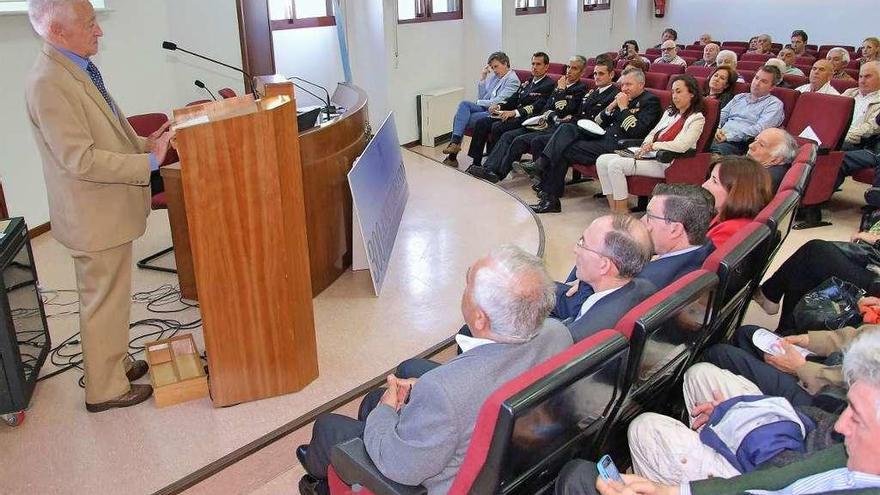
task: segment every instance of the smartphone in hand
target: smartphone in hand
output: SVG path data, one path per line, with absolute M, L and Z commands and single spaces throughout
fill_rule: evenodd
M 600 476 L 607 481 L 612 481 L 620 483 L 624 483 L 624 482 L 616 466 L 610 456 L 606 454 L 599 459 L 597 466 L 598 471 Z

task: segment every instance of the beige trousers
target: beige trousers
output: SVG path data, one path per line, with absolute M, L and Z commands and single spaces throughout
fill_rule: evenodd
M 129 361 L 127 354 L 128 347 L 131 299 L 132 255 L 132 242 L 98 252 L 71 251 L 74 262 L 79 297 L 80 325 L 85 380 L 86 402 L 93 404 L 116 398 L 128 392 L 131 387 L 125 374 Z
M 654 413 L 642 413 L 629 425 L 628 436 L 634 470 L 637 474 L 656 482 L 672 485 L 714 477 L 728 478 L 741 474 L 724 457 L 700 441 L 699 434 L 688 426 L 672 418 Z M 742 377 L 707 363 L 696 363 L 685 373 L 683 389 L 686 407 L 691 412 L 696 405 L 713 400 L 713 390 L 718 390 L 725 399 L 745 395 L 760 395 L 761 391 L 756 385 Z
M 626 178 L 628 176 L 637 175 L 655 178 L 664 178 L 666 169 L 670 165 L 654 160 L 636 160 L 632 158 L 622 157 L 614 153 L 600 155 L 596 161 L 597 175 L 599 179 L 603 194 L 619 201 L 628 199 L 629 193 Z

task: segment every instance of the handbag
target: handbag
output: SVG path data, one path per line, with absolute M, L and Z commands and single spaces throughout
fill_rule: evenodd
M 830 277 L 811 291 L 804 295 L 795 307 L 793 314 L 796 330 L 803 332 L 813 330 L 835 330 L 848 326 L 857 326 L 863 321 L 858 306 L 858 302 L 865 294 L 864 290 L 851 283 L 835 277 Z

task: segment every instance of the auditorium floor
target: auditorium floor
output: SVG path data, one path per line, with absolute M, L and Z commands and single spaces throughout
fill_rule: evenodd
M 356 353 L 332 358 L 332 344 L 347 337 L 345 333 L 328 338 L 318 335 L 322 374 L 320 386 L 312 386 L 297 394 L 216 410 L 207 399 L 160 410 L 149 403 L 125 410 L 89 415 L 82 406 L 82 393 L 75 384 L 79 372 L 68 372 L 39 384 L 26 423 L 16 429 L 0 426 L 0 443 L 5 458 L 0 470 L 4 493 L 151 493 L 226 453 L 231 445 L 242 445 L 311 409 L 320 397 L 326 401 L 388 369 L 386 363 L 414 354 L 441 340 L 460 320 L 456 295 L 442 297 L 444 328 L 413 339 L 395 333 L 390 326 L 377 347 L 360 346 Z M 295 494 L 302 471 L 292 454 L 295 446 L 309 439 L 310 425 L 283 437 L 186 490 L 186 494 Z M 563 213 L 539 216 L 545 234 L 544 256 L 553 277 L 565 277 L 573 262 L 572 246 L 588 222 L 607 211 L 604 200 L 591 198 L 598 189 L 592 182 L 568 188 L 563 203 Z M 499 208 L 497 194 L 485 183 L 476 188 L 469 179 L 462 187 L 438 189 L 436 218 L 459 215 L 482 228 L 469 230 L 472 237 L 483 239 L 474 252 L 485 252 L 486 234 L 481 226 L 511 220 L 497 217 L 501 212 L 525 223 L 521 205 Z M 824 212 L 832 227 L 792 232 L 773 264 L 777 264 L 810 238 L 847 239 L 857 226 L 863 185 L 848 181 Z M 43 288 L 58 289 L 74 287 L 72 264 L 66 251 L 48 234 L 34 240 L 34 248 Z M 152 213 L 146 235 L 134 245 L 137 258 L 171 243 L 165 212 Z M 416 147 L 402 153 L 408 167 L 443 167 L 438 148 Z M 134 291 L 150 290 L 177 280 L 173 275 L 135 269 Z M 514 177 L 498 185 L 529 204 L 536 199 L 525 177 Z M 71 334 L 77 325 L 76 316 L 58 316 L 49 321 L 55 344 Z M 775 326 L 771 319 L 753 308 L 747 314 L 746 322 Z M 190 309 L 171 316 L 184 322 L 197 318 L 198 309 Z M 141 304 L 134 305 L 132 320 L 154 316 Z M 349 273 L 350 285 L 368 285 L 368 279 Z M 515 240 L 530 246 L 535 241 L 526 233 L 519 233 Z M 440 275 L 460 280 L 467 263 L 463 261 L 456 273 Z M 334 293 L 322 304 L 337 305 L 342 294 Z M 339 412 L 351 414 L 357 407 L 357 401 L 342 407 Z M 53 303 L 64 303 L 73 300 L 70 294 L 61 293 Z M 46 312 L 56 314 L 71 308 L 51 305 Z M 180 458 L 177 447 L 194 454 L 194 459 Z M 185 439 L 186 446 L 164 443 L 170 438 Z M 343 371 L 330 372 L 325 362 L 335 362 Z M 163 473 L 162 482 L 157 481 L 156 473 Z M 47 364 L 44 374 L 54 369 Z

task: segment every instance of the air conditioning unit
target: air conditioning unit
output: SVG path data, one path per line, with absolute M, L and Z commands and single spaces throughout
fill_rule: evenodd
M 448 139 L 452 131 L 452 122 L 459 103 L 464 99 L 464 89 L 460 87 L 452 87 L 428 91 L 417 96 L 417 105 L 419 125 L 419 131 L 422 145 L 434 147 Z

